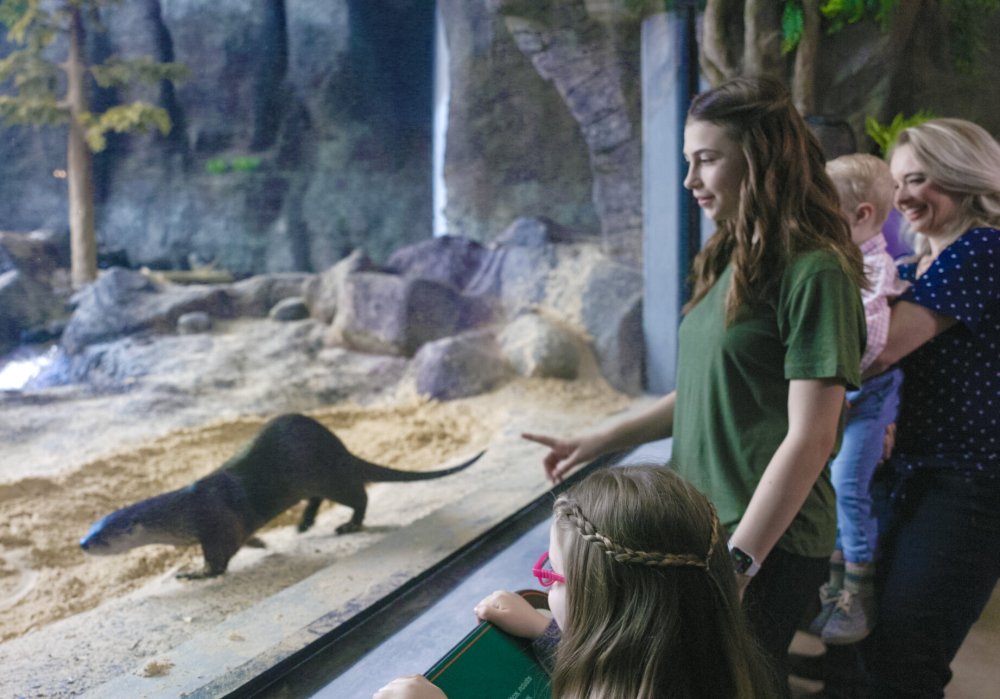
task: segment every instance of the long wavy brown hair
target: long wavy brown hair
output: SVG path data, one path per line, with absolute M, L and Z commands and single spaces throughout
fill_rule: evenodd
M 708 499 L 669 468 L 659 465 L 639 465 L 599 470 L 559 498 L 554 505 L 555 531 L 563 557 L 567 611 L 552 678 L 553 696 L 562 699 L 683 699 L 706 698 L 749 699 L 775 696 L 763 658 L 751 639 L 739 600 L 734 572 L 726 544 L 726 535 Z
M 763 300 L 778 283 L 790 259 L 807 251 L 827 250 L 834 254 L 847 274 L 863 288 L 867 288 L 860 251 L 851 241 L 849 226 L 841 211 L 836 190 L 825 171 L 823 149 L 793 105 L 782 83 L 768 78 L 735 78 L 697 96 L 691 103 L 687 121 L 707 121 L 722 127 L 740 148 L 747 162 L 747 173 L 740 190 L 738 213 L 734 218 L 718 222 L 717 229 L 693 262 L 692 295 L 683 312 L 687 312 L 703 299 L 730 263 L 732 267 L 732 284 L 726 300 L 726 321 L 731 322 L 743 306 Z

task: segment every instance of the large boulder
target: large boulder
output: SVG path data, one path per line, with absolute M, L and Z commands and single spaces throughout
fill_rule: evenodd
M 642 323 L 642 295 L 636 294 L 608 317 L 606 327 L 594 340 L 594 348 L 602 374 L 608 382 L 618 390 L 631 394 L 639 394 L 646 386 L 645 344 Z
M 467 238 L 456 236 L 439 236 L 399 249 L 390 256 L 385 266 L 387 272 L 398 274 L 405 277 L 425 279 L 451 285 L 456 289 L 461 290 L 474 278 L 489 255 L 489 251 L 482 245 Z
M 520 375 L 532 377 L 549 377 L 574 380 L 578 374 L 581 356 L 576 339 L 569 330 L 537 313 L 525 313 L 516 318 L 504 328 L 498 337 L 503 356 Z
M 509 239 L 525 243 L 497 246 L 477 277 L 467 287 L 466 294 L 496 299 L 505 317 L 515 318 L 538 307 L 561 323 L 579 330 L 592 345 L 603 375 L 617 389 L 638 394 L 644 387 L 644 342 L 641 321 L 642 273 L 630 265 L 618 262 L 602 252 L 599 245 L 591 243 L 563 244 L 546 242 L 550 233 L 542 223 L 528 219 L 518 222 L 517 230 L 531 234 L 520 235 L 511 228 Z
M 492 333 L 487 330 L 478 330 L 424 344 L 413 359 L 412 368 L 417 390 L 421 394 L 440 400 L 449 400 L 475 395 L 489 391 L 506 381 L 513 373 L 507 364 Z
M 345 287 L 345 297 L 339 301 L 337 313 L 328 336 L 330 344 L 343 346 L 355 350 L 382 354 L 412 356 L 424 343 L 453 335 L 463 329 L 466 313 L 464 300 L 452 286 L 424 279 L 409 279 L 395 275 L 377 272 L 362 272 L 350 275 Z

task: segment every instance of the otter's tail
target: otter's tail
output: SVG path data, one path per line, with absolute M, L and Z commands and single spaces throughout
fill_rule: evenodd
M 405 471 L 389 468 L 362 460 L 363 468 L 362 479 L 366 482 L 403 482 L 434 479 L 450 475 L 462 471 L 478 460 L 486 452 L 484 450 L 470 459 L 450 468 L 431 471 Z

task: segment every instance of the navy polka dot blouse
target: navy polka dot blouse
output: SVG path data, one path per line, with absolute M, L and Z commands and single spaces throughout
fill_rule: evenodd
M 1000 473 L 1000 355 L 1000 231 L 993 228 L 976 228 L 968 231 L 945 249 L 918 280 L 915 275 L 916 264 L 900 265 L 900 276 L 913 284 L 899 299 L 917 304 L 960 321 L 901 360 L 905 378 L 898 422 L 897 442 L 894 461 L 903 471 L 918 468 L 945 468 Z

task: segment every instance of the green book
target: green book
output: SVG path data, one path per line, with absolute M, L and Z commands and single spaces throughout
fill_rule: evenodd
M 448 699 L 551 699 L 549 677 L 534 655 L 529 641 L 509 635 L 488 622 L 482 622 L 428 671 L 424 675 L 445 693 Z

